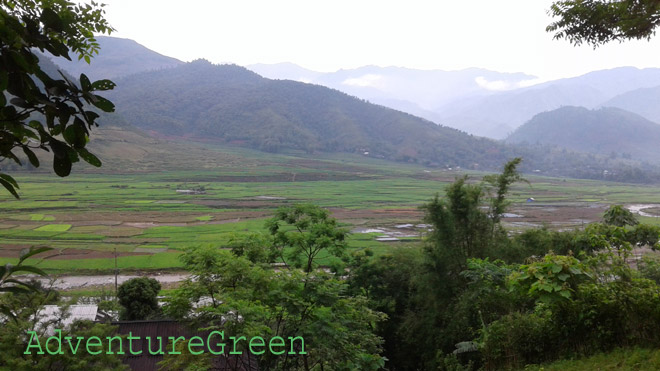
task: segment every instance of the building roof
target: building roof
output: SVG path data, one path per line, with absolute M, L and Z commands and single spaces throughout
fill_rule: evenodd
M 44 305 L 36 314 L 38 320 L 35 326 L 37 328 L 45 328 L 45 334 L 54 335 L 54 328 L 64 328 L 70 326 L 75 320 L 85 320 L 94 321 L 97 319 L 98 309 L 98 305 L 71 305 L 67 307 L 65 305 L 64 307 L 56 305 Z
M 165 341 L 170 337 L 176 337 L 183 336 L 186 340 L 194 336 L 199 336 L 206 340 L 210 331 L 198 331 L 176 321 L 168 320 L 154 320 L 152 321 L 125 321 L 113 322 L 112 324 L 118 326 L 118 333 L 122 335 L 127 335 L 131 333 L 133 337 L 139 337 L 144 340 L 134 341 L 132 349 L 136 352 L 142 350 L 141 355 L 133 355 L 127 351 L 123 362 L 133 370 L 147 371 L 159 369 L 158 363 L 163 360 L 164 355 L 153 355 L 149 353 L 148 346 L 148 342 L 144 338 L 148 336 L 152 338 L 162 337 L 163 341 L 163 350 L 167 352 Z M 258 366 L 255 357 L 246 353 L 242 355 L 221 355 L 213 356 L 212 366 L 209 370 L 222 371 L 258 371 Z M 155 347 L 159 342 L 155 341 L 152 346 Z

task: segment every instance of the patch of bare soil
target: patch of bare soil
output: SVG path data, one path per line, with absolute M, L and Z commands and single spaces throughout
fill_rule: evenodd
M 503 218 L 504 221 L 515 225 L 524 226 L 526 225 L 533 226 L 547 225 L 549 227 L 559 227 L 573 226 L 577 227 L 601 220 L 607 206 L 603 204 L 587 203 L 581 204 L 577 203 L 563 204 L 554 203 L 552 204 L 527 204 L 514 206 L 510 208 L 510 212 L 519 215 L 519 217 L 509 218 Z
M 384 209 L 362 210 L 357 210 L 338 208 L 330 208 L 333 217 L 341 221 L 350 223 L 354 225 L 361 225 L 368 224 L 372 221 L 377 221 L 383 225 L 383 221 L 401 223 L 408 222 L 419 223 L 423 218 L 423 212 L 416 208 L 404 209 Z

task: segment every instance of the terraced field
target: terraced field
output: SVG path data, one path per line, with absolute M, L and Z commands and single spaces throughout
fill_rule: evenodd
M 246 168 L 241 171 L 236 162 L 212 170 L 194 171 L 130 172 L 118 174 L 79 172 L 66 178 L 43 174 L 23 174 L 16 177 L 21 186 L 21 201 L 0 192 L 0 262 L 12 262 L 23 247 L 46 245 L 56 248 L 37 263 L 42 267 L 58 273 L 112 271 L 116 260 L 121 270 L 161 270 L 181 267 L 177 257 L 184 248 L 197 245 L 223 246 L 238 234 L 264 231 L 263 223 L 277 207 L 298 202 L 311 202 L 330 209 L 346 227 L 359 233 L 352 234 L 350 244 L 354 248 L 370 247 L 377 253 L 419 242 L 425 231 L 419 206 L 427 202 L 459 173 L 410 165 L 403 165 L 348 155 L 311 158 L 300 155 L 270 155 L 242 150 L 230 155 L 245 158 Z M 608 203 L 660 204 L 660 193 L 656 187 L 613 183 L 530 177 L 531 185 L 519 184 L 513 189 L 511 215 L 505 221 L 512 230 L 545 225 L 556 228 L 575 228 L 599 219 Z M 643 221 L 657 223 L 658 218 L 644 217 Z M 484 174 L 472 173 L 476 182 Z M 526 202 L 532 196 L 535 202 Z

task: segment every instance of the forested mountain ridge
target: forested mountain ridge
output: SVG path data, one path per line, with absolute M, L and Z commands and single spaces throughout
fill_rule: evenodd
M 591 110 L 581 107 L 563 107 L 552 111 L 541 113 L 537 115 L 518 129 L 507 138 L 507 142 L 549 145 L 561 147 L 571 150 L 611 156 L 612 157 L 622 156 L 626 158 L 656 162 L 660 162 L 660 149 L 657 145 L 660 141 L 660 125 L 650 121 L 636 114 L 617 108 L 609 107 L 596 110 Z
M 70 61 L 63 58 L 54 58 L 53 62 L 57 65 L 76 77 L 84 73 L 93 80 L 100 79 L 114 79 L 122 76 L 126 76 L 140 72 L 174 67 L 184 63 L 180 60 L 157 53 L 139 44 L 133 40 L 113 37 L 101 36 L 97 36 L 96 38 L 100 46 L 101 52 L 93 58 L 92 63 L 88 64 L 83 60 L 78 60 L 74 58 Z
M 231 65 L 214 65 L 206 61 L 200 60 L 171 69 L 148 72 L 117 80 L 118 87 L 108 96 L 117 106 L 117 111 L 138 127 L 163 134 L 242 145 L 267 151 L 296 150 L 358 153 L 382 158 L 444 166 L 469 166 L 476 163 L 486 167 L 499 164 L 505 157 L 503 146 L 495 141 L 471 136 L 457 130 L 441 126 L 414 116 L 370 103 L 326 87 L 292 81 L 266 79 L 242 67 Z
M 118 87 L 106 95 L 118 106 L 115 113 L 102 115 L 98 122 L 107 129 L 100 133 L 92 132 L 92 151 L 98 150 L 104 162 L 140 168 L 138 159 L 147 156 L 157 162 L 170 151 L 174 151 L 183 163 L 191 164 L 200 162 L 191 158 L 203 152 L 188 153 L 179 150 L 192 141 L 248 147 L 269 152 L 305 151 L 309 157 L 317 152 L 347 152 L 369 157 L 422 164 L 434 167 L 459 167 L 481 170 L 494 170 L 505 160 L 515 157 L 524 157 L 521 171 L 554 176 L 645 182 L 660 180 L 660 171 L 657 166 L 633 160 L 566 150 L 553 145 L 522 144 L 514 145 L 469 135 L 455 129 L 439 126 L 426 120 L 371 103 L 325 87 L 297 82 L 266 79 L 242 67 L 231 65 L 217 65 L 202 60 L 172 68 L 140 73 L 116 80 Z M 45 70 L 58 75 L 57 66 L 44 57 Z M 152 136 L 166 139 L 167 144 Z M 112 141 L 112 135 L 120 138 Z M 126 136 L 120 130 L 127 130 Z

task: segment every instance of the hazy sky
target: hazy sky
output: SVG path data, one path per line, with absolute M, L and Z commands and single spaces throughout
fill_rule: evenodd
M 589 46 L 574 47 L 564 40 L 555 40 L 544 30 L 551 20 L 547 13 L 551 0 L 410 0 L 400 1 L 378 0 L 185 0 L 100 0 L 107 4 L 107 18 L 118 31 L 111 36 L 130 38 L 157 52 L 186 61 L 203 57 L 215 63 L 229 62 L 239 64 L 292 62 L 313 70 L 326 72 L 368 65 L 450 70 L 478 67 L 504 72 L 525 72 L 546 79 L 573 76 L 594 70 L 623 66 L 660 67 L 660 35 L 653 40 L 610 44 L 595 50 Z

